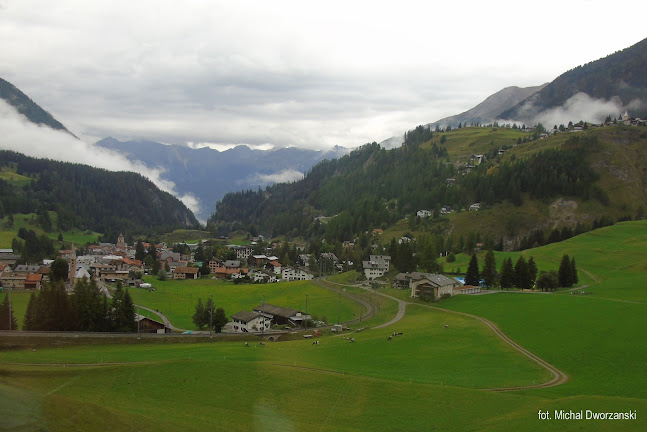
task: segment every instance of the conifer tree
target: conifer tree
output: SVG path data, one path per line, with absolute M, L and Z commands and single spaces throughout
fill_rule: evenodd
M 18 325 L 14 313 L 13 309 L 10 305 L 9 295 L 7 294 L 4 298 L 2 304 L 0 304 L 0 330 L 18 330 Z
M 205 316 L 205 308 L 201 298 L 199 298 L 195 308 L 195 312 L 192 318 L 193 322 L 199 329 L 201 329 L 209 322 L 204 320 Z
M 493 252 L 490 248 L 486 253 L 482 275 L 485 285 L 489 288 L 495 286 L 497 281 L 496 260 Z
M 533 257 L 532 258 L 532 255 L 528 261 L 528 267 L 530 274 L 530 285 L 531 287 L 535 285 L 535 282 L 537 278 L 538 270 L 538 269 Z
M 475 253 L 473 252 L 471 256 L 465 278 L 465 285 L 479 286 L 480 282 L 479 269 L 478 265 L 478 261 Z
M 501 288 L 508 289 L 514 287 L 515 281 L 514 269 L 513 267 L 511 258 L 508 257 L 503 261 L 500 273 L 500 282 Z
M 561 261 L 558 271 L 558 280 L 559 286 L 564 287 L 572 287 L 573 283 L 573 279 L 572 272 L 570 257 L 566 254 L 564 254 Z
M 30 296 L 25 315 L 23 323 L 23 330 L 29 331 L 38 330 L 38 324 L 37 307 L 38 298 L 36 293 L 32 292 Z
M 531 277 L 527 262 L 526 262 L 524 257 L 520 256 L 517 261 L 514 268 L 515 280 L 515 284 L 518 288 L 523 289 L 530 289 L 531 285 L 530 281 Z

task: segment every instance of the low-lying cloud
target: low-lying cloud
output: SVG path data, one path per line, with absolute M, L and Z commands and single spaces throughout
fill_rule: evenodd
M 98 147 L 75 138 L 66 132 L 52 129 L 47 126 L 39 126 L 29 121 L 12 107 L 0 98 L 0 126 L 3 136 L 0 140 L 0 149 L 11 150 L 33 157 L 50 159 L 59 161 L 83 164 L 112 171 L 127 171 L 136 172 L 148 178 L 160 189 L 170 193 L 179 199 L 196 214 L 200 212 L 200 204 L 197 198 L 191 194 L 180 195 L 177 191 L 174 183 L 162 178 L 164 170 L 160 168 L 150 168 L 138 161 L 130 161 L 120 154 Z
M 627 110 L 631 116 L 631 111 L 642 109 L 646 105 L 641 101 L 636 99 L 624 105 L 618 96 L 609 100 L 595 99 L 585 93 L 581 92 L 574 95 L 565 102 L 564 105 L 543 111 L 538 113 L 532 101 L 525 103 L 520 110 L 520 118 L 515 121 L 517 123 L 536 124 L 540 121 L 545 128 L 549 129 L 556 125 L 567 124 L 572 121 L 574 123 L 581 121 L 592 123 L 602 123 L 609 116 L 616 118 Z M 502 120 L 503 123 L 513 123 L 509 120 Z
M 292 182 L 300 180 L 304 177 L 304 173 L 297 170 L 291 169 L 285 169 L 276 173 L 266 174 L 257 173 L 253 175 L 248 177 L 240 183 L 257 185 L 258 184 L 263 184 L 263 185 L 279 183 L 285 183 Z

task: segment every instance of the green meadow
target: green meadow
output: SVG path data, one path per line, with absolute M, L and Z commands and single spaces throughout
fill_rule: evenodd
M 386 287 L 376 291 L 346 286 L 346 294 L 366 299 L 376 310 L 375 316 L 362 323 L 363 331 L 323 335 L 318 346 L 300 338 L 261 345 L 254 339 L 247 348 L 242 341 L 180 339 L 181 343 L 154 343 L 144 339 L 123 344 L 85 344 L 81 341 L 63 348 L 31 347 L 0 350 L 0 423 L 6 430 L 101 430 L 353 431 L 436 430 L 445 431 L 641 431 L 647 429 L 647 347 L 643 333 L 647 325 L 644 278 L 647 259 L 647 222 L 629 222 L 587 233 L 564 242 L 523 252 L 534 257 L 540 268 L 553 268 L 564 252 L 576 257 L 581 280 L 590 294 L 505 292 L 473 296 L 458 296 L 434 305 L 442 309 L 431 309 L 423 304 L 408 304 L 403 320 L 384 328 L 371 328 L 392 318 L 398 310 L 395 301 L 379 296 L 378 292 L 397 292 Z M 293 301 L 293 307 L 303 308 L 306 292 L 315 304 L 321 304 L 325 314 L 336 315 L 339 295 L 311 283 L 236 286 L 209 280 L 162 283 L 153 281 L 158 291 L 141 293 L 141 297 L 166 309 L 174 320 L 187 314 L 182 298 L 214 295 L 215 305 L 224 305 L 228 314 L 257 305 L 264 295 L 266 302 Z M 570 380 L 560 386 L 500 392 L 489 389 L 536 385 L 550 380 L 551 374 L 498 338 L 483 322 L 451 311 L 465 312 L 489 319 L 517 343 L 567 374 Z M 555 420 L 554 411 L 635 412 L 637 420 Z M 354 280 L 353 275 L 338 275 L 328 283 L 340 288 Z M 351 301 L 342 320 L 352 319 L 353 308 Z M 538 411 L 548 411 L 551 420 L 539 420 Z M 388 340 L 393 331 L 404 333 Z M 496 255 L 499 266 L 503 255 Z
M 308 281 L 299 281 L 268 284 L 244 284 L 236 285 L 227 281 L 209 279 L 187 280 L 172 280 L 160 281 L 151 277 L 145 277 L 145 281 L 150 283 L 155 287 L 155 291 L 132 289 L 131 292 L 134 302 L 158 311 L 165 315 L 178 328 L 195 329 L 192 318 L 199 297 L 205 302 L 213 295 L 214 307 L 223 307 L 228 317 L 242 310 L 250 311 L 262 302 L 304 311 L 306 310 L 306 294 L 308 305 L 308 313 L 317 319 L 336 324 L 339 315 L 341 322 L 348 321 L 365 313 L 364 308 L 357 303 L 333 291 L 328 290 Z

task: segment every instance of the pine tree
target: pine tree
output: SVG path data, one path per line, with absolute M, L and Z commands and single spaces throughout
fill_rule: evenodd
M 528 261 L 528 267 L 530 274 L 530 283 L 531 287 L 535 285 L 535 282 L 537 278 L 538 270 L 538 269 L 533 257 L 532 258 L 532 255 Z
M 495 286 L 497 281 L 496 260 L 493 252 L 490 248 L 486 253 L 482 275 L 485 285 L 489 288 Z
M 515 284 L 518 288 L 523 289 L 530 289 L 531 285 L 530 281 L 531 277 L 527 262 L 526 262 L 524 257 L 520 256 L 517 261 L 514 268 L 515 280 Z
M 38 330 L 38 324 L 37 307 L 38 298 L 36 292 L 32 292 L 30 296 L 25 315 L 23 323 L 23 330 L 29 331 Z
M 9 295 L 7 294 L 4 298 L 3 302 L 0 306 L 0 330 L 18 330 L 18 325 L 14 313 L 13 309 L 10 305 Z
M 561 261 L 558 271 L 558 280 L 559 286 L 569 288 L 567 287 L 572 287 L 573 283 L 573 278 L 572 274 L 571 263 L 568 255 L 564 254 Z
M 508 289 L 514 287 L 515 281 L 514 269 L 513 267 L 511 258 L 507 257 L 509 258 L 504 259 L 500 272 L 500 282 L 501 288 Z
M 478 261 L 475 253 L 473 252 L 469 262 L 468 267 L 465 278 L 465 285 L 479 286 L 480 282 L 479 269 L 478 265 Z

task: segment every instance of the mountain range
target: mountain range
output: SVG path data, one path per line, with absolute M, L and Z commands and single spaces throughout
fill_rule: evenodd
M 325 159 L 335 159 L 347 153 L 349 149 L 337 147 L 327 151 L 319 151 L 296 148 L 283 148 L 271 150 L 254 150 L 242 144 L 226 151 L 220 151 L 206 147 L 195 149 L 180 145 L 167 145 L 151 141 L 119 141 L 113 138 L 105 138 L 94 145 L 118 152 L 131 160 L 141 161 L 151 168 L 161 167 L 164 171 L 162 176 L 174 183 L 178 192 L 183 195 L 189 193 L 196 197 L 200 203 L 200 209 L 196 211 L 196 217 L 206 220 L 215 209 L 215 205 L 226 193 L 244 189 L 255 189 L 279 182 L 289 182 L 299 180 L 316 164 Z

